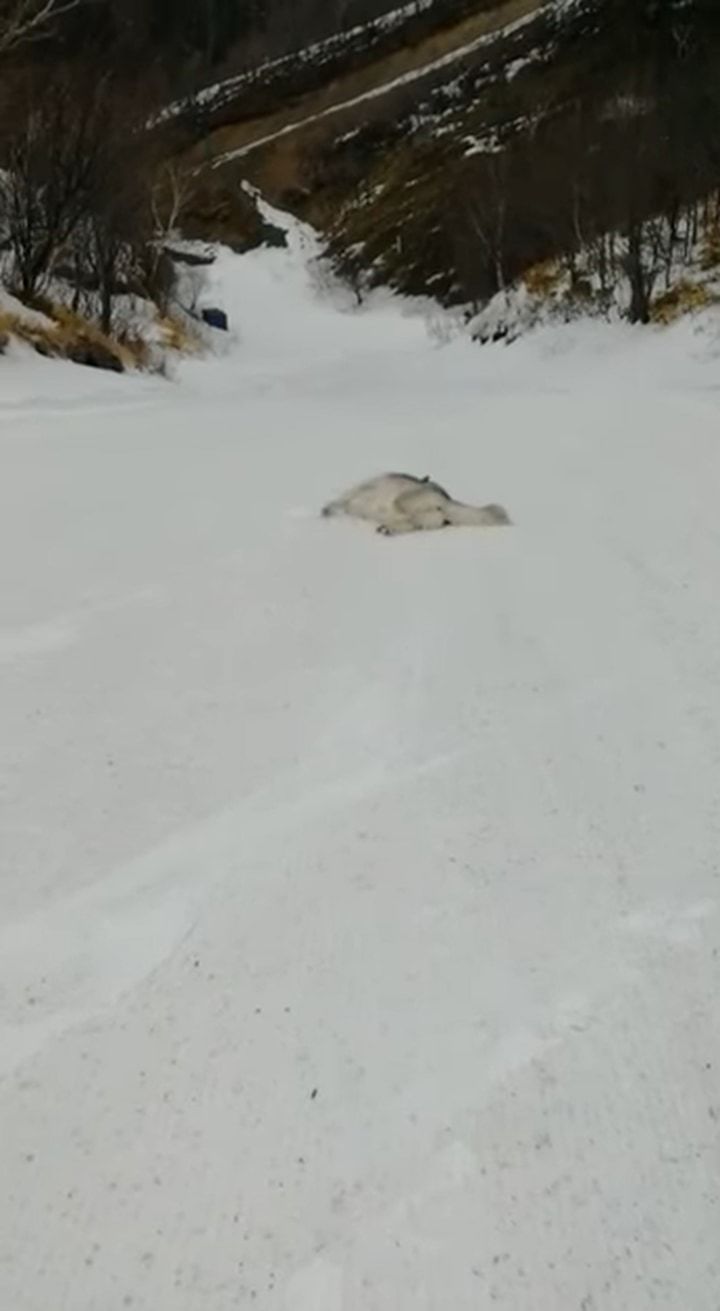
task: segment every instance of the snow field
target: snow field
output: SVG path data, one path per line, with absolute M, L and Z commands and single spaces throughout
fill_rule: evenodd
M 0 936 L 0 1110 L 4 1195 L 0 1242 L 0 1307 L 19 1311 L 223 1311 L 252 1305 L 272 1311 L 620 1311 L 718 1309 L 720 732 L 717 353 L 710 326 L 656 334 L 590 325 L 548 329 L 507 348 L 432 344 L 422 313 L 388 298 L 352 314 L 338 293 L 317 292 L 312 235 L 293 224 L 289 250 L 219 259 L 210 295 L 227 305 L 238 336 L 221 358 L 184 365 L 175 383 L 102 376 L 17 353 L 2 362 L 0 629 L 2 856 Z M 436 477 L 462 500 L 504 502 L 516 523 L 510 531 L 451 530 L 386 541 L 359 524 L 317 518 L 322 502 L 360 478 L 395 467 Z

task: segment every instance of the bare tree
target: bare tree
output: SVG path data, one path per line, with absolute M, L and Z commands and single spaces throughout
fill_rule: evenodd
M 168 290 L 168 262 L 157 226 L 157 178 L 163 139 L 144 130 L 148 108 L 140 90 L 82 61 L 65 65 L 52 78 L 31 69 L 15 102 L 13 122 L 6 127 L 2 155 L 7 165 L 0 175 L 0 211 L 14 268 L 14 286 L 23 300 L 31 303 L 57 278 L 74 286 L 76 309 L 84 298 L 87 307 L 97 308 L 103 329 L 111 331 L 116 296 L 126 294 L 162 298 Z M 183 199 L 181 175 L 169 169 L 166 221 L 174 225 Z
M 150 189 L 138 158 L 128 151 L 111 162 L 104 156 L 91 194 L 87 218 L 78 233 L 86 266 L 99 302 L 99 322 L 104 332 L 110 333 L 114 326 L 116 300 L 120 296 L 147 295 L 149 299 L 158 283 L 157 272 L 160 262 L 153 240 L 153 230 L 149 200 Z
M 160 245 L 176 235 L 179 223 L 191 200 L 197 184 L 194 170 L 183 166 L 174 160 L 164 163 L 153 183 L 151 194 L 151 209 L 156 238 Z
M 628 279 L 630 290 L 629 317 L 631 322 L 647 324 L 650 320 L 653 296 L 664 262 L 664 249 L 668 234 L 667 222 L 662 216 L 641 220 L 633 219 L 624 235 L 624 247 L 622 257 L 622 268 Z
M 54 25 L 59 19 L 89 1 L 87 0 L 0 0 L 0 55 L 6 54 L 25 43 L 45 37 L 51 32 Z
M 471 233 L 482 249 L 486 261 L 492 270 L 497 291 L 505 291 L 507 284 L 506 257 L 506 243 L 508 216 L 508 154 L 500 148 L 493 148 L 482 156 L 483 169 L 477 185 L 467 191 L 465 202 L 465 219 Z
M 32 72 L 26 78 L 16 106 L 14 123 L 8 129 L 4 144 L 6 167 L 0 179 L 0 192 L 7 241 L 13 258 L 15 283 L 24 300 L 32 300 L 49 276 L 86 209 L 93 169 L 103 136 L 103 81 L 88 89 L 66 68 L 49 78 Z
M 160 169 L 161 139 L 143 130 L 148 112 L 141 95 L 124 84 L 108 83 L 102 87 L 102 111 L 97 140 L 92 151 L 85 210 L 74 236 L 76 262 L 82 271 L 82 281 L 93 290 L 102 329 L 109 334 L 114 327 L 116 298 L 142 296 L 164 308 L 172 287 L 173 267 L 164 247 L 165 233 L 176 225 L 187 195 L 187 175 L 176 166 L 165 163 Z M 161 203 L 160 188 L 166 189 Z

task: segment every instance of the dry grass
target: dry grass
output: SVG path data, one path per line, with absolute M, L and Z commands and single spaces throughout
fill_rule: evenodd
M 30 346 L 42 355 L 115 371 L 156 370 L 162 365 L 158 349 L 136 332 L 126 331 L 115 336 L 104 333 L 97 324 L 61 304 L 45 302 L 41 313 L 23 315 L 21 311 L 0 312 L 0 345 L 12 337 Z M 201 348 L 200 335 L 193 335 L 190 325 L 171 315 L 158 315 L 157 324 L 160 330 L 160 350 L 188 354 L 197 353 Z
M 683 316 L 700 311 L 717 302 L 717 297 L 706 285 L 681 280 L 668 291 L 656 298 L 652 307 L 651 316 L 652 322 L 662 325 L 668 325 L 675 322 Z
M 6 311 L 0 315 L 0 334 L 6 337 L 13 337 L 33 347 L 38 353 L 51 357 L 73 359 L 119 370 L 134 366 L 134 352 L 105 334 L 94 324 L 63 306 L 51 305 L 40 314 L 24 316 L 20 311 Z
M 523 276 L 523 281 L 529 293 L 534 296 L 543 299 L 551 295 L 557 288 L 563 279 L 565 272 L 560 262 L 556 260 L 549 260 L 530 267 Z
M 183 355 L 199 354 L 202 348 L 202 342 L 198 333 L 194 332 L 189 322 L 171 314 L 159 315 L 157 319 L 157 324 L 160 330 L 163 344 L 167 349 Z
M 51 323 L 44 323 L 38 318 L 24 318 L 20 312 L 5 311 L 0 314 L 0 335 L 4 343 L 10 338 L 14 338 L 34 348 L 38 353 L 48 356 L 61 356 L 63 351 L 55 336 L 54 328 Z
M 139 353 L 132 342 L 123 342 L 103 332 L 99 327 L 76 312 L 58 304 L 53 304 L 49 310 L 55 323 L 54 336 L 61 348 L 61 353 L 72 359 L 73 350 L 85 348 L 98 351 L 98 356 L 105 354 L 116 359 L 123 369 L 143 366 L 144 361 L 138 358 Z

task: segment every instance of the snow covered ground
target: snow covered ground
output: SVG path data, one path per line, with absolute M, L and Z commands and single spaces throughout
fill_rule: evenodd
M 436 343 L 421 317 L 388 300 L 356 313 L 312 284 L 310 239 L 294 229 L 290 249 L 221 260 L 214 273 L 240 334 L 223 359 L 186 364 L 176 382 L 110 377 L 19 354 L 1 361 L 0 632 L 2 851 L 0 934 L 0 1308 L 10 1311 L 485 1311 L 716 1311 L 720 1301 L 720 520 L 720 348 L 711 331 L 636 332 L 596 325 L 544 331 L 509 348 Z M 382 539 L 360 524 L 317 519 L 318 506 L 353 481 L 391 467 L 432 474 L 463 499 L 504 501 L 517 526 Z

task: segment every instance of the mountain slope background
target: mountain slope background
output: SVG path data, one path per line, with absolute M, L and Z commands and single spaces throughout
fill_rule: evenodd
M 675 257 L 681 216 L 715 194 L 719 177 L 720 67 L 720 13 L 706 0 L 658 5 L 651 0 L 510 0 L 489 4 L 441 0 L 418 11 L 411 5 L 234 78 L 218 81 L 174 108 L 179 118 L 197 138 L 189 157 L 204 173 L 209 191 L 233 193 L 247 178 L 272 198 L 304 215 L 323 231 L 339 264 L 357 283 L 384 281 L 406 292 L 431 292 L 445 302 L 480 303 L 528 268 L 551 257 L 568 256 L 616 231 L 626 240 L 621 254 L 609 248 L 598 259 L 622 261 L 632 280 L 632 318 L 647 319 L 664 256 Z M 669 251 L 652 250 L 658 216 L 669 223 Z
M 720 10 L 712 0 L 409 0 L 401 4 L 233 3 L 223 0 L 174 7 L 123 0 L 78 1 L 55 11 L 50 0 L 50 20 L 4 58 L 0 215 L 3 232 L 2 282 L 34 310 L 82 310 L 107 334 L 128 331 L 123 306 L 137 296 L 156 307 L 164 323 L 180 304 L 182 321 L 170 323 L 169 334 L 182 340 L 193 307 L 181 293 L 170 241 L 183 236 L 244 250 L 272 236 L 251 195 L 252 188 L 314 226 L 324 239 L 326 253 L 360 299 L 377 283 L 463 308 L 469 318 L 528 275 L 535 293 L 547 287 L 566 313 L 619 311 L 640 323 L 714 299 L 714 273 L 720 261 Z

